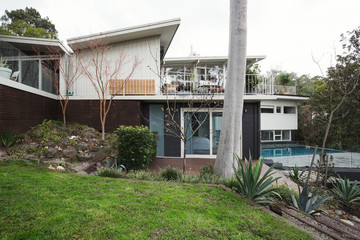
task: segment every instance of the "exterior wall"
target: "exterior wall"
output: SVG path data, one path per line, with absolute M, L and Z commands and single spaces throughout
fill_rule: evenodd
M 33 126 L 40 123 L 45 119 L 61 119 L 61 111 L 57 100 L 44 96 L 43 96 L 5 85 L 0 82 L 0 131 L 7 130 L 20 133 L 27 131 Z M 10 82 L 13 84 L 22 85 L 19 83 Z M 32 87 L 25 86 L 25 88 L 30 88 Z M 43 94 L 48 96 L 48 93 Z M 33 89 L 39 91 L 41 90 Z
M 286 101 L 279 100 L 275 101 L 261 101 L 261 106 L 281 106 L 283 112 L 283 107 L 286 106 L 291 106 L 296 108 L 296 113 L 292 114 L 276 113 L 275 108 L 274 109 L 274 113 L 261 113 L 261 130 L 297 130 L 298 128 L 298 123 L 297 121 L 298 117 L 297 106 L 297 102 L 291 101 Z
M 105 127 L 106 131 L 112 131 L 119 127 L 119 125 L 136 126 L 142 124 L 142 106 L 141 101 L 127 101 L 113 100 L 110 110 L 107 117 Z M 101 127 L 99 111 L 99 100 L 71 100 L 69 103 L 67 113 L 67 118 L 68 122 L 74 122 L 88 125 L 96 129 L 101 130 Z
M 258 159 L 260 156 L 260 103 L 244 103 L 243 122 L 242 120 L 243 128 L 243 145 L 242 150 L 243 154 L 243 158 L 249 159 L 251 153 L 252 159 Z
M 260 102 L 254 103 L 244 103 L 243 126 L 243 157 L 249 159 L 249 152 L 254 159 L 259 158 L 260 154 Z M 169 157 L 182 157 L 182 144 L 181 140 L 171 135 L 165 134 L 164 137 L 164 150 L 165 148 L 164 156 Z M 143 111 L 144 110 L 143 116 L 149 116 L 149 110 L 148 103 L 144 103 Z M 177 104 L 179 114 L 181 112 L 180 107 L 188 107 L 185 105 L 181 106 L 180 104 Z M 180 116 L 176 116 L 177 123 L 180 124 Z M 210 155 L 204 155 L 200 158 L 209 158 Z M 189 159 L 195 155 L 188 154 Z M 211 157 L 215 159 L 215 155 Z M 200 157 L 197 154 L 196 157 Z
M 122 52 L 125 57 L 124 62 L 122 65 L 118 79 L 125 79 L 131 71 L 136 56 L 140 63 L 131 78 L 132 79 L 155 79 L 155 88 L 158 95 L 160 92 L 160 78 L 156 73 L 159 72 L 160 64 L 160 36 L 155 36 L 153 37 L 145 38 L 123 42 L 111 45 L 107 58 L 111 64 L 119 60 L 119 56 Z M 74 93 L 73 96 L 79 99 L 98 99 L 97 94 L 90 80 L 83 74 L 73 85 L 70 91 Z M 91 54 L 90 50 L 84 55 Z M 156 72 L 151 72 L 150 68 Z M 77 57 L 75 54 L 71 57 Z

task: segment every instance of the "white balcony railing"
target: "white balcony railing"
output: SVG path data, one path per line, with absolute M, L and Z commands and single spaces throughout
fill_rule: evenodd
M 169 72 L 162 78 L 164 82 L 161 87 L 161 94 L 206 94 L 210 93 L 215 94 L 224 94 L 225 90 L 225 80 L 222 75 L 212 76 L 199 75 L 195 75 L 188 73 L 173 73 Z M 258 75 L 252 74 L 246 74 L 246 82 L 244 92 L 247 95 L 272 95 L 277 94 L 292 95 L 296 95 L 296 87 L 292 86 L 273 85 L 271 81 L 266 81 Z

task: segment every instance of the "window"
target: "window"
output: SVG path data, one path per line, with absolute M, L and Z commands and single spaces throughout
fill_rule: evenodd
M 273 141 L 273 131 L 261 131 L 261 141 Z
M 261 113 L 274 113 L 274 107 L 272 106 L 268 106 L 264 105 L 262 106 L 261 107 Z
M 267 131 L 261 131 L 261 140 L 262 142 L 279 141 L 291 141 L 290 130 L 269 130 Z
M 283 130 L 282 133 L 282 140 L 285 141 L 290 141 L 291 140 L 290 135 L 290 130 Z
M 295 114 L 296 112 L 296 107 L 290 106 L 284 106 L 284 114 Z
M 196 155 L 216 155 L 219 143 L 222 121 L 222 111 L 214 110 L 209 113 L 207 111 L 191 112 L 189 110 L 185 110 L 183 114 L 183 122 L 182 122 L 184 129 L 187 129 L 186 135 L 189 136 L 194 135 L 188 141 L 186 147 L 186 153 Z
M 207 112 L 199 112 L 195 113 L 189 112 L 184 112 L 184 124 L 185 122 L 184 128 L 187 129 L 186 135 L 189 137 L 193 135 L 188 142 L 186 148 L 186 153 L 189 154 L 206 155 L 210 155 L 210 121 L 207 116 Z
M 281 113 L 281 106 L 276 106 L 276 113 Z

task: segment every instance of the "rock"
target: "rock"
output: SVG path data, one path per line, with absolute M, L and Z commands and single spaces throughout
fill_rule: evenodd
M 96 171 L 97 170 L 96 163 L 92 163 L 94 164 L 91 164 L 87 167 L 84 169 L 82 170 L 89 174 Z
M 48 168 L 48 169 L 52 170 L 56 170 L 55 169 L 54 167 L 50 165 Z
M 352 219 L 354 220 L 352 221 L 358 222 L 356 223 L 360 223 L 360 219 L 358 217 L 356 217 Z
M 47 163 L 51 163 L 56 165 L 65 164 L 66 162 L 64 158 L 58 159 L 60 158 L 56 158 L 46 161 Z
M 62 151 L 63 156 L 67 158 L 74 158 L 77 154 L 77 149 L 76 151 L 75 147 L 70 146 L 68 147 Z
M 343 214 L 341 210 L 335 210 L 335 212 L 334 210 L 335 214 L 341 216 Z
M 355 224 L 350 221 L 345 219 L 341 219 L 339 220 L 351 226 L 355 226 L 353 225 Z
M 28 145 L 29 148 L 37 148 L 39 144 L 35 142 L 30 142 Z
M 38 158 L 34 155 L 27 155 L 25 158 L 25 159 L 30 160 L 38 160 Z
M 44 156 L 47 158 L 52 158 L 56 157 L 59 151 L 55 148 L 51 147 L 50 147 L 45 151 Z
M 80 152 L 76 154 L 78 155 L 77 156 L 80 161 L 86 161 L 91 159 L 94 155 L 92 153 L 86 152 Z
M 88 173 L 82 170 L 80 170 L 76 173 L 82 175 L 87 175 Z
M 90 140 L 91 139 L 96 138 L 97 132 L 98 134 L 97 130 L 96 130 L 93 128 L 89 128 L 91 127 L 84 129 L 82 132 L 81 137 L 86 140 Z
M 7 150 L 0 149 L 0 157 L 6 157 L 8 155 L 6 151 Z
M 100 147 L 96 146 L 91 146 L 90 149 L 91 152 L 96 152 L 100 151 Z
M 61 171 L 65 171 L 65 168 L 61 166 L 57 166 L 56 169 L 57 170 Z
M 86 143 L 82 142 L 81 142 L 77 144 L 76 143 L 75 147 L 77 150 L 78 151 L 84 151 L 88 149 L 88 145 Z

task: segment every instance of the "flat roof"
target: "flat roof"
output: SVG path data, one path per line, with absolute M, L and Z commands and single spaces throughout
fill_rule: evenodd
M 28 37 L 24 37 L 8 35 L 0 35 L 0 41 L 6 42 L 10 44 L 16 48 L 20 50 L 29 50 L 34 51 L 34 46 L 40 47 L 39 48 L 39 50 L 43 50 L 46 51 L 48 47 L 56 48 L 62 52 L 68 54 L 70 53 L 66 46 L 62 41 L 55 39 L 34 38 Z
M 179 18 L 168 20 L 141 25 L 119 29 L 81 36 L 68 39 L 67 40 L 68 45 L 74 50 L 82 48 L 91 40 L 98 39 L 102 39 L 106 38 L 109 44 L 116 43 L 136 39 L 147 37 L 156 36 L 160 36 L 160 43 L 164 48 L 164 55 L 165 55 L 179 26 L 181 19 Z
M 190 57 L 186 57 L 166 58 L 164 60 L 164 65 L 169 64 L 177 65 L 180 64 L 187 64 L 206 63 L 210 64 L 223 63 L 227 63 L 229 57 L 225 56 L 188 56 Z M 255 63 L 262 60 L 266 58 L 266 56 L 265 55 L 261 55 L 253 56 L 249 55 L 251 56 L 247 56 L 247 63 L 250 64 Z

